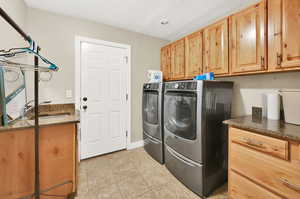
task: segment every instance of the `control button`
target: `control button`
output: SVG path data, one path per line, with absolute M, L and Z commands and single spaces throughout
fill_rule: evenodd
M 175 89 L 178 89 L 179 88 L 179 84 L 176 83 L 174 86 Z

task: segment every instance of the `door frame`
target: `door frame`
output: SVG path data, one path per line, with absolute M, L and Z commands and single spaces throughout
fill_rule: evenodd
M 127 130 L 126 147 L 127 151 L 130 147 L 131 141 L 131 47 L 130 45 L 113 42 L 96 39 L 85 37 L 79 36 L 75 36 L 75 108 L 78 110 L 82 109 L 81 108 L 80 100 L 81 94 L 81 43 L 84 42 L 114 47 L 126 49 L 127 51 L 128 62 L 127 75 L 127 89 L 126 93 L 128 94 L 127 106 L 126 110 L 127 114 Z M 79 143 L 81 142 L 81 129 L 79 126 L 79 133 L 78 137 L 79 139 Z M 80 157 L 80 144 L 79 144 L 78 154 Z

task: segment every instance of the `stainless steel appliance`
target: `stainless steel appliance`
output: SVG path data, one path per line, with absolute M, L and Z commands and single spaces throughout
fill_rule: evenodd
M 227 127 L 221 122 L 230 118 L 231 112 L 231 107 L 233 83 L 221 81 L 179 81 L 177 82 L 169 82 L 165 83 L 164 100 L 164 120 L 165 160 L 166 166 L 173 175 L 194 192 L 201 196 L 208 196 L 213 190 L 221 185 L 227 180 Z
M 146 83 L 143 87 L 143 96 L 142 105 L 143 115 L 142 113 L 143 119 L 143 131 L 144 147 L 147 152 L 157 161 L 162 164 L 164 163 L 163 142 L 163 122 L 162 124 L 163 116 L 163 83 Z

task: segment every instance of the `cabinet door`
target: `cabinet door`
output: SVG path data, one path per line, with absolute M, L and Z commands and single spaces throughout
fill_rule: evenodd
M 268 1 L 268 70 L 271 71 L 276 70 L 281 68 L 282 52 L 282 0 L 270 0 L 272 1 Z
M 228 74 L 229 72 L 229 68 L 228 53 L 229 49 L 228 38 L 228 19 L 226 19 L 214 24 L 210 26 L 204 30 L 205 48 L 204 60 L 205 72 L 213 72 L 217 75 L 224 74 Z
M 182 39 L 171 44 L 171 78 L 174 79 L 181 79 L 185 77 L 185 41 L 186 40 Z
M 164 80 L 166 80 L 166 81 L 170 79 L 171 61 L 171 55 L 170 46 L 166 46 L 162 48 L 161 49 L 161 70 L 163 73 Z
M 300 1 L 298 0 L 283 0 L 282 3 L 283 10 L 282 17 L 283 15 L 282 24 L 283 24 L 282 31 L 282 39 L 283 43 L 282 56 L 282 67 L 292 67 L 296 66 L 300 67 L 300 32 L 299 34 L 300 26 Z
M 273 0 L 268 2 L 268 56 L 269 70 L 275 70 L 292 69 L 295 67 L 300 67 L 300 36 L 299 32 L 300 26 L 300 0 Z
M 266 29 L 266 2 L 262 0 L 262 2 L 236 14 L 231 17 L 230 26 L 230 41 L 232 73 L 237 73 L 259 71 L 266 69 L 266 41 L 265 37 Z
M 40 184 L 42 191 L 54 185 L 57 185 L 61 183 L 66 183 L 66 184 L 50 191 L 46 194 L 59 195 L 67 195 L 75 191 L 76 191 L 76 138 L 76 127 L 74 123 L 64 124 L 47 126 L 41 127 L 40 132 L 40 152 L 42 155 L 40 161 L 40 173 L 41 179 Z M 54 198 L 49 196 L 43 196 L 42 199 L 49 199 Z
M 185 39 L 186 43 L 185 44 L 186 51 L 185 49 L 185 77 L 190 79 L 191 78 L 202 73 L 203 63 L 203 42 L 202 38 L 203 34 L 199 31 L 188 36 Z

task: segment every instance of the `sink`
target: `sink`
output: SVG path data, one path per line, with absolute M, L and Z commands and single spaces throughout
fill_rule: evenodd
M 72 114 L 68 113 L 63 113 L 63 114 L 47 115 L 41 115 L 39 116 L 39 120 L 40 124 L 46 124 L 50 123 L 57 122 L 66 118 L 70 116 Z M 36 124 L 35 123 L 34 117 L 29 117 L 31 118 L 28 118 L 27 122 L 32 125 Z
M 40 119 L 49 119 L 62 118 L 70 116 L 70 114 L 66 113 L 63 114 L 51 115 L 49 115 L 39 116 Z
M 39 115 L 39 119 L 41 120 L 52 119 L 58 119 L 67 117 L 71 115 L 70 113 L 61 113 L 52 115 L 51 114 Z M 31 120 L 34 120 L 34 116 L 33 116 L 27 119 Z

